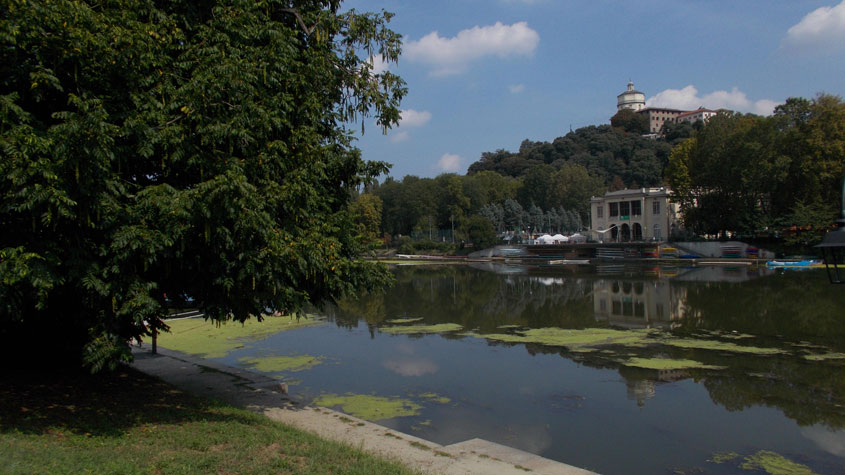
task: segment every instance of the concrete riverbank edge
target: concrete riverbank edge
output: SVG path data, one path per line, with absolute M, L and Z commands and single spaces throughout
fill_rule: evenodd
M 272 420 L 315 433 L 323 438 L 340 442 L 389 459 L 396 460 L 424 473 L 441 474 L 550 474 L 577 475 L 594 473 L 509 447 L 480 439 L 474 439 L 446 446 L 437 444 L 326 408 L 299 405 L 284 393 L 280 382 L 266 376 L 160 347 L 157 354 L 152 354 L 149 347 L 133 347 L 133 367 L 147 374 L 158 378 L 184 391 L 198 396 L 212 398 L 233 406 L 243 408 L 264 415 Z

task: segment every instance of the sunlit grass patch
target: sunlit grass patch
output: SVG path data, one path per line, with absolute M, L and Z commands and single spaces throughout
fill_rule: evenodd
M 365 420 L 372 421 L 419 415 L 422 406 L 407 399 L 383 397 L 379 396 L 348 393 L 342 396 L 335 394 L 324 394 L 314 400 L 313 405 L 332 408 L 339 407 L 343 412 Z
M 158 380 L 131 369 L 124 368 L 113 374 L 23 374 L 18 376 L 5 373 L 0 393 L 0 473 L 337 473 L 339 466 L 346 473 L 413 473 L 400 465 L 382 460 L 346 445 L 320 439 L 316 436 L 270 420 L 257 414 L 186 394 Z
M 231 321 L 223 323 L 218 326 L 215 322 L 198 318 L 169 321 L 170 333 L 163 333 L 158 336 L 158 344 L 163 347 L 207 358 L 219 358 L 251 341 L 255 341 L 265 338 L 278 332 L 324 324 L 323 320 L 310 316 L 300 318 L 284 316 L 266 316 L 262 322 L 252 319 L 248 320 L 242 324 Z

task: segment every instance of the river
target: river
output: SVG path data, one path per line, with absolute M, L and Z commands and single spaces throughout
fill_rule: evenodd
M 602 473 L 741 473 L 779 463 L 789 471 L 806 469 L 816 473 L 845 473 L 845 287 L 828 284 L 824 270 L 794 271 L 753 266 L 670 267 L 633 265 L 532 266 L 481 263 L 472 265 L 394 266 L 396 284 L 390 289 L 314 309 L 328 324 L 279 333 L 240 348 L 219 359 L 229 364 L 255 368 L 256 359 L 276 356 L 313 357 L 313 364 L 267 372 L 291 384 L 291 394 L 305 403 L 318 402 L 356 414 L 356 405 L 342 406 L 343 398 L 362 397 L 378 401 L 400 400 L 399 412 L 357 414 L 385 425 L 443 445 L 479 437 Z

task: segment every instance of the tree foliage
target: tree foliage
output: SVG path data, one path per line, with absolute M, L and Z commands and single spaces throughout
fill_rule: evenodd
M 483 153 L 479 160 L 469 166 L 468 174 L 472 175 L 484 171 L 494 171 L 504 176 L 525 177 L 537 166 L 546 165 L 558 170 L 567 165 L 578 165 L 585 168 L 591 177 L 598 179 L 605 187 L 610 186 L 616 176 L 620 177 L 625 186 L 657 186 L 662 184 L 664 169 L 668 162 L 671 146 L 665 140 L 648 138 L 625 132 L 607 125 L 585 127 L 548 142 L 523 141 L 517 153 L 501 150 Z
M 792 98 L 776 108 L 774 116 L 764 117 L 721 112 L 673 150 L 667 169 L 667 180 L 680 201 L 686 226 L 700 234 L 755 233 L 764 230 L 773 231 L 794 226 L 801 228 L 816 228 L 816 240 L 834 219 L 840 199 L 842 175 L 845 170 L 845 103 L 838 97 L 823 94 L 812 100 Z
M 0 24 L 0 201 L 0 271 L 0 335 L 25 347 L 36 341 L 45 349 L 82 351 L 87 363 L 96 370 L 128 356 L 125 341 L 167 328 L 161 317 L 169 307 L 191 298 L 214 320 L 243 320 L 270 310 L 295 311 L 306 304 L 384 283 L 386 270 L 354 259 L 361 248 L 348 209 L 350 190 L 386 170 L 386 163 L 363 162 L 343 124 L 372 115 L 381 128 L 397 124 L 404 83 L 389 72 L 376 74 L 367 60 L 373 54 L 395 62 L 400 52 L 400 36 L 387 28 L 390 14 L 340 13 L 338 0 L 266 1 L 226 0 L 203 2 L 6 1 Z
M 649 134 L 649 120 L 647 115 L 643 114 L 639 114 L 630 109 L 625 108 L 620 110 L 609 120 L 612 127 L 620 129 L 625 132 L 637 134 Z

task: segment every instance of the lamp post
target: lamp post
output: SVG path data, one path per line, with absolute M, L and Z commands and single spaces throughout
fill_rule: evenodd
M 840 217 L 836 222 L 836 229 L 827 233 L 824 237 L 822 243 L 814 247 L 821 248 L 823 255 L 828 278 L 832 284 L 845 284 L 845 276 L 840 273 L 840 265 L 845 263 L 845 180 L 843 178 Z

